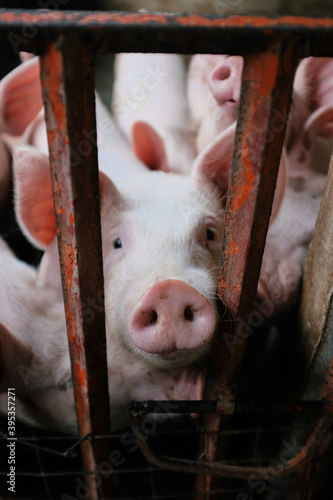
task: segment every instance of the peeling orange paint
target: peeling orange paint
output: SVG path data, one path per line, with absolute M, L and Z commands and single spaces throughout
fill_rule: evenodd
M 333 18 L 310 18 L 302 16 L 282 16 L 273 18 L 264 16 L 238 15 L 230 15 L 223 17 L 209 15 L 191 14 L 187 15 L 167 13 L 157 13 L 153 12 L 141 13 L 95 12 L 97 13 L 85 12 L 65 12 L 57 11 L 47 12 L 43 11 L 29 12 L 6 11 L 0 13 L 0 23 L 7 23 L 16 25 L 21 22 L 23 26 L 40 23 L 39 27 L 43 28 L 43 23 L 46 29 L 53 25 L 58 27 L 58 23 L 68 23 L 68 29 L 82 26 L 95 29 L 97 24 L 104 28 L 113 23 L 122 25 L 131 24 L 147 24 L 155 22 L 156 24 L 167 25 L 174 22 L 180 25 L 191 27 L 225 27 L 234 28 L 251 27 L 260 29 L 287 28 L 333 28 Z
M 47 88 L 48 94 L 51 102 L 54 115 L 57 124 L 58 130 L 49 132 L 49 136 L 52 142 L 56 139 L 57 133 L 64 133 L 67 125 L 65 109 L 64 103 L 60 92 L 61 86 L 63 82 L 62 77 L 63 72 L 62 57 L 61 53 L 57 49 L 55 43 L 51 43 L 45 56 L 42 57 L 42 66 L 43 70 L 42 75 L 43 86 Z M 66 138 L 66 146 L 68 143 L 68 138 Z
M 74 224 L 74 215 L 75 214 L 71 213 L 69 219 L 71 224 Z
M 232 213 L 235 213 L 247 199 L 251 192 L 252 192 L 254 179 L 255 177 L 252 168 L 251 162 L 249 158 L 249 150 L 247 145 L 246 149 L 243 156 L 243 163 L 244 167 L 242 170 L 242 176 L 239 175 L 237 179 L 237 183 L 231 187 L 232 193 L 231 207 L 230 209 Z
M 261 100 L 268 97 L 271 93 L 276 79 L 276 75 L 278 60 L 278 56 L 274 53 L 265 53 L 265 57 L 264 62 L 259 55 L 254 57 L 251 54 L 251 69 L 255 78 L 259 78 L 256 83 L 260 84 L 260 94 L 257 95 L 257 99 Z M 261 76 L 264 75 L 264 78 Z
M 224 18 L 215 18 L 211 19 L 195 14 L 188 16 L 178 17 L 174 20 L 183 25 L 191 25 L 212 27 L 216 26 L 231 27 L 252 27 L 261 28 L 282 27 L 286 24 L 286 27 L 307 27 L 311 28 L 316 27 L 333 27 L 333 19 L 325 18 L 313 19 L 300 16 L 283 16 L 276 18 L 271 18 L 263 16 L 230 15 Z

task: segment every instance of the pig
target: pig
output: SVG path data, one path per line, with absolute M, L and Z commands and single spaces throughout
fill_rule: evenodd
M 37 273 L 35 268 L 17 259 L 4 241 L 0 238 L 0 273 L 1 279 L 0 296 L 1 300 L 0 329 L 1 354 L 0 407 L 2 412 L 6 412 L 8 386 L 16 389 L 16 416 L 27 424 L 53 427 L 58 420 L 62 427 L 75 430 L 71 424 L 73 408 L 73 397 L 69 386 L 65 384 L 70 377 L 68 350 L 66 346 L 65 324 L 62 301 L 54 290 L 36 287 Z M 57 412 L 61 406 L 61 415 Z
M 180 54 L 124 53 L 116 54 L 114 70 L 115 76 L 112 92 L 112 113 L 119 128 L 137 155 L 144 164 L 150 161 L 149 168 L 156 168 L 166 171 L 175 171 L 185 174 L 189 174 L 197 153 L 194 142 L 194 138 L 186 92 L 186 62 Z M 144 146 L 149 140 L 149 145 Z
M 220 244 L 224 218 L 225 174 L 230 166 L 231 157 L 228 136 L 233 137 L 233 130 L 228 131 L 197 158 L 190 177 L 147 169 L 130 177 L 119 189 L 104 172 L 100 172 L 101 213 L 104 268 L 108 375 L 113 431 L 128 424 L 127 405 L 129 401 L 151 399 L 197 400 L 203 398 L 205 371 L 201 362 L 210 351 L 218 321 L 216 290 Z M 37 272 L 18 261 L 5 249 L 6 260 L 1 260 L 1 299 L 3 306 L 0 318 L 4 368 L 1 381 L 2 390 L 15 385 L 18 389 L 17 417 L 30 424 L 70 433 L 77 433 L 60 280 L 48 156 L 32 147 L 20 147 L 14 151 L 13 165 L 16 212 L 22 229 L 31 242 L 45 251 Z M 91 315 L 90 307 L 83 305 L 83 315 Z M 2 398 L 2 410 L 6 412 L 6 393 Z
M 271 303 L 270 311 L 276 313 L 290 308 L 296 301 L 307 252 L 314 230 L 325 182 L 326 165 L 332 147 L 328 143 L 328 155 L 326 149 L 327 144 L 316 146 L 320 137 L 332 137 L 332 105 L 330 101 L 331 91 L 330 77 L 333 67 L 330 58 L 307 58 L 301 62 L 296 72 L 293 91 L 293 101 L 287 128 L 284 148 L 277 186 L 262 264 L 258 287 L 258 299 Z M 188 76 L 188 90 L 190 107 L 197 131 L 197 147 L 199 152 L 214 140 L 217 135 L 237 119 L 243 64 L 242 56 L 210 55 L 199 55 L 193 57 L 190 64 Z
M 332 150 L 332 142 L 318 143 L 318 139 L 322 137 L 329 139 L 333 137 L 332 119 L 333 115 L 333 95 L 330 75 L 333 75 L 333 60 L 329 58 L 318 58 L 310 57 L 301 61 L 295 76 L 293 94 L 293 102 L 288 123 L 284 150 L 286 162 L 287 182 L 285 194 L 277 217 L 268 232 L 258 289 L 259 296 L 271 301 L 275 306 L 275 311 L 279 311 L 295 303 L 299 295 L 300 284 L 304 269 L 308 249 L 312 239 L 326 182 L 327 160 Z
M 33 57 L 29 54 L 22 56 L 23 63 L 8 74 L 0 83 L 0 116 L 2 116 L 3 126 L 7 132 L 4 136 L 5 143 L 9 151 L 13 151 L 14 147 L 24 144 L 29 144 L 34 146 L 40 151 L 48 155 L 47 129 L 45 121 L 41 87 L 39 73 L 40 75 L 39 57 Z M 146 171 L 146 167 L 137 158 L 122 138 L 102 100 L 96 91 L 96 110 L 98 157 L 100 169 L 108 175 L 112 175 L 115 182 L 120 185 L 130 176 Z M 88 131 L 84 138 L 88 142 L 95 142 L 95 136 Z M 110 171 L 110 157 L 112 157 L 114 166 Z M 126 163 L 126 169 L 119 166 Z
M 10 185 L 10 158 L 9 153 L 4 142 L 0 135 L 0 215 L 4 211 L 9 197 Z

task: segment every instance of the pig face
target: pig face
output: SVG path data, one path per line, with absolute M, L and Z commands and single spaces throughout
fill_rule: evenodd
M 134 177 L 120 193 L 110 179 L 101 173 L 101 205 L 103 248 L 105 272 L 106 312 L 109 352 L 118 344 L 146 361 L 148 365 L 169 368 L 186 365 L 199 358 L 207 351 L 216 326 L 215 293 L 223 217 L 220 189 L 213 182 L 199 191 L 196 184 L 200 179 L 200 172 L 206 160 L 204 155 L 198 161 L 190 183 L 184 176 L 152 171 Z M 23 149 L 15 156 L 15 173 L 17 181 L 17 200 L 18 214 L 27 235 L 37 244 L 47 246 L 39 272 L 39 286 L 60 289 L 59 272 L 56 268 L 55 228 L 47 156 Z M 38 171 L 39 187 L 35 188 L 32 178 L 36 180 Z M 39 221 L 32 220 L 31 208 Z M 27 178 L 28 171 L 32 174 L 31 183 Z M 43 210 L 38 211 L 38 197 Z
M 152 365 L 164 368 L 187 364 L 201 357 L 208 349 L 216 324 L 215 297 L 223 216 L 222 206 L 219 194 L 213 190 L 202 193 L 188 184 L 187 180 L 180 176 L 158 172 L 149 172 L 138 177 L 121 195 L 117 193 L 117 208 L 109 205 L 103 224 L 103 242 L 106 289 L 106 312 L 110 335 L 121 340 L 122 345 Z M 111 290 L 117 290 L 117 297 Z

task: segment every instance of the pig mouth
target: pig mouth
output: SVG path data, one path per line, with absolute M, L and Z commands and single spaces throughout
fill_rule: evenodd
M 149 357 L 154 359 L 160 363 L 162 363 L 166 369 L 171 368 L 176 366 L 180 367 L 180 366 L 184 367 L 187 366 L 201 358 L 205 354 L 208 349 L 208 345 L 206 344 L 200 348 L 190 349 L 178 349 L 176 348 L 170 351 L 161 352 L 153 353 L 149 353 Z
M 159 358 L 163 360 L 168 361 L 180 360 L 188 356 L 189 352 L 190 351 L 185 350 L 181 350 L 175 349 L 173 351 L 167 352 L 158 353 L 156 354 Z

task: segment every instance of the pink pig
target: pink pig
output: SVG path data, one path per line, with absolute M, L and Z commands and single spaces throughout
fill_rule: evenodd
M 271 224 L 268 231 L 258 288 L 258 297 L 270 302 L 273 306 L 271 310 L 279 311 L 290 306 L 298 296 L 298 289 L 307 252 L 313 233 L 326 178 L 321 174 L 327 167 L 327 159 L 326 144 L 319 143 L 318 137 L 332 137 L 332 99 L 333 95 L 331 81 L 333 66 L 332 60 L 327 58 L 307 58 L 301 62 L 295 76 L 292 107 L 286 133 L 284 156 L 286 168 L 286 184 L 283 164 L 281 164 L 273 207 L 276 217 L 271 218 Z M 191 61 L 188 77 L 188 90 L 190 107 L 197 131 L 197 146 L 199 151 L 210 143 L 237 119 L 243 63 L 243 58 L 239 56 L 211 55 L 195 55 Z M 326 166 L 322 164 L 322 157 L 326 158 Z
M 115 77 L 112 92 L 112 112 L 119 128 L 139 158 L 151 168 L 161 169 L 165 171 L 173 171 L 188 174 L 192 167 L 196 154 L 189 107 L 187 102 L 186 87 L 186 66 L 183 57 L 177 54 L 135 53 L 121 53 L 116 55 L 115 62 Z
M 293 303 L 298 297 L 300 281 L 302 276 L 308 250 L 314 231 L 326 180 L 328 160 L 332 150 L 332 143 L 323 142 L 322 137 L 331 138 L 333 134 L 333 87 L 331 82 L 333 73 L 333 60 L 328 58 L 310 58 L 302 60 L 295 74 L 292 106 L 286 134 L 285 151 L 287 174 L 287 182 L 286 191 L 277 217 L 268 232 L 258 289 L 259 296 L 271 301 L 277 311 Z
M 26 144 L 34 145 L 42 152 L 48 154 L 48 148 L 46 126 L 44 116 L 40 78 L 39 57 L 24 57 L 24 62 L 4 77 L 0 84 L 0 116 L 2 120 L 2 127 L 7 133 L 2 135 L 7 149 L 11 153 L 16 146 Z M 113 178 L 117 185 L 127 180 L 128 176 L 137 174 L 146 170 L 145 166 L 140 162 L 122 138 L 113 121 L 108 111 L 96 92 L 96 110 L 97 132 L 98 156 L 100 169 Z M 88 132 L 86 138 L 87 142 L 95 140 Z M 8 177 L 9 175 L 9 162 L 10 154 L 8 154 Z M 119 167 L 125 163 L 127 165 L 126 169 Z M 110 167 L 110 157 L 114 159 Z M 77 155 L 79 161 L 83 159 Z
M 218 320 L 216 290 L 220 244 L 223 222 L 224 176 L 230 165 L 230 154 L 228 134 L 197 158 L 190 177 L 169 173 L 148 170 L 128 178 L 119 189 L 106 175 L 100 172 L 101 206 L 106 305 L 106 325 L 110 396 L 114 429 L 126 425 L 127 405 L 130 400 L 161 399 L 202 399 L 205 374 L 198 363 L 209 352 Z M 31 147 L 16 149 L 13 165 L 15 185 L 16 213 L 24 232 L 31 241 L 45 251 L 38 271 L 25 267 L 7 251 L 5 265 L 0 267 L 2 287 L 0 291 L 4 314 L 0 313 L 2 349 L 6 360 L 1 383 L 2 390 L 16 381 L 21 398 L 17 416 L 28 422 L 69 432 L 76 432 L 76 427 L 60 280 L 48 156 Z M 92 314 L 94 310 L 84 305 L 83 314 Z M 22 382 L 17 374 L 28 374 Z M 121 146 L 118 135 L 114 148 Z
M 243 64 L 243 58 L 240 56 L 233 56 L 205 54 L 197 54 L 192 57 L 189 67 L 188 72 L 187 88 L 189 104 L 196 133 L 196 144 L 199 152 L 213 140 L 220 133 L 236 121 L 237 117 L 240 95 Z

